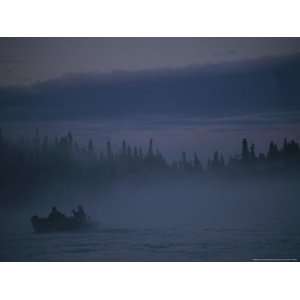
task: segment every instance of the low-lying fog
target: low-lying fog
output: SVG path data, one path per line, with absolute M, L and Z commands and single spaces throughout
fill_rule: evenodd
M 106 227 L 140 228 L 189 226 L 234 228 L 257 227 L 273 227 L 283 230 L 292 228 L 296 229 L 299 224 L 299 204 L 300 187 L 296 180 L 283 180 L 275 179 L 271 181 L 263 180 L 259 181 L 249 180 L 222 181 L 217 179 L 208 181 L 200 178 L 167 180 L 158 178 L 151 180 L 130 180 L 117 183 L 105 188 L 80 186 L 63 183 L 59 186 L 51 186 L 37 191 L 31 198 L 29 203 L 24 203 L 13 208 L 1 209 L 1 230 L 31 230 L 30 219 L 31 215 L 47 216 L 52 206 L 56 206 L 60 210 L 68 215 L 71 214 L 71 210 L 79 204 L 83 205 L 87 213 L 94 220 Z

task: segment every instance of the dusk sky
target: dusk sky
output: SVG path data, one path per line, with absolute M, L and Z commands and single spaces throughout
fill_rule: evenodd
M 151 136 L 162 151 L 171 157 L 178 156 L 184 150 L 188 152 L 199 151 L 202 159 L 206 159 L 213 151 L 222 148 L 227 156 L 238 151 L 241 139 L 246 136 L 253 142 L 258 143 L 258 149 L 263 151 L 267 147 L 265 143 L 271 139 L 280 142 L 286 137 L 299 139 L 300 117 L 299 99 L 300 95 L 298 79 L 300 75 L 300 39 L 296 38 L 10 38 L 1 38 L 0 43 L 0 111 L 1 127 L 12 136 L 17 137 L 34 132 L 34 128 L 39 127 L 42 132 L 51 136 L 65 134 L 69 129 L 85 143 L 88 138 L 93 138 L 100 148 L 108 138 L 117 146 L 124 137 L 133 143 L 145 146 Z
M 1 38 L 0 43 L 0 85 L 28 84 L 53 78 L 72 73 L 91 73 L 108 72 L 119 70 L 125 70 L 129 71 L 166 68 L 174 68 L 188 66 L 221 63 L 225 61 L 235 61 L 274 56 L 279 56 L 300 53 L 300 39 L 296 38 L 8 38 Z

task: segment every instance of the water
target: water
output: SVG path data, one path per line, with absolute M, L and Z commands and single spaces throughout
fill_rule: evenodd
M 299 213 L 300 207 L 299 196 L 300 192 L 298 178 L 294 180 L 225 182 L 213 181 L 209 183 L 194 181 L 148 182 L 144 184 L 132 183 L 122 183 L 113 186 L 112 190 L 104 193 L 96 190 L 94 194 L 79 190 L 75 198 L 73 193 L 65 194 L 49 187 L 44 191 L 37 192 L 37 197 L 32 200 L 32 205 L 24 205 L 23 209 L 13 209 L 10 216 L 5 209 L 0 210 L 0 261 L 251 261 L 255 259 L 300 259 L 300 226 Z M 83 204 L 92 220 L 101 222 L 98 228 L 88 232 L 45 234 L 33 234 L 29 220 L 31 215 L 47 216 L 55 198 L 59 208 L 67 214 L 76 202 Z
M 212 227 L 202 228 L 196 228 L 187 226 L 168 228 L 141 228 L 137 229 L 125 228 L 102 228 L 89 232 L 44 234 L 35 234 L 30 231 L 19 233 L 1 234 L 0 261 L 251 261 L 255 259 L 298 259 L 300 251 L 300 235 L 298 230 L 291 231 L 279 230 L 271 227 L 267 228 L 256 227 L 248 228 L 216 228 Z

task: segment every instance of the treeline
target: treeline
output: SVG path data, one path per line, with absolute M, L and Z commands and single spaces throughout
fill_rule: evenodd
M 97 151 L 91 139 L 86 146 L 81 146 L 74 138 L 71 132 L 64 136 L 55 138 L 50 140 L 47 136 L 41 136 L 38 129 L 30 140 L 22 138 L 17 142 L 5 137 L 0 129 L 0 183 L 2 188 L 22 185 L 29 188 L 41 182 L 50 182 L 64 180 L 77 180 L 81 182 L 85 180 L 98 183 L 105 182 L 111 182 L 116 179 L 123 178 L 133 175 L 155 175 L 159 174 L 168 176 L 181 175 L 222 175 L 261 174 L 271 174 L 280 173 L 284 174 L 288 171 L 300 169 L 300 145 L 293 140 L 289 141 L 286 138 L 280 146 L 271 141 L 268 153 L 256 153 L 254 144 L 249 145 L 247 139 L 243 139 L 240 153 L 225 160 L 221 152 L 216 151 L 204 165 L 200 160 L 197 153 L 188 156 L 184 151 L 178 160 L 170 162 L 162 155 L 158 148 L 154 147 L 152 139 L 150 139 L 147 149 L 129 144 L 124 140 L 118 149 L 114 150 L 110 141 L 106 141 L 106 151 Z

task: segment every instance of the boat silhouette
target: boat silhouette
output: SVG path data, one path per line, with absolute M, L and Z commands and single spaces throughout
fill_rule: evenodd
M 67 216 L 57 211 L 56 207 L 53 207 L 51 212 L 48 217 L 40 217 L 36 215 L 31 217 L 31 223 L 35 233 L 41 233 L 61 232 L 68 231 L 76 231 L 90 229 L 95 225 L 88 216 L 86 216 L 81 206 L 78 206 L 78 211 L 73 210 L 73 216 Z

